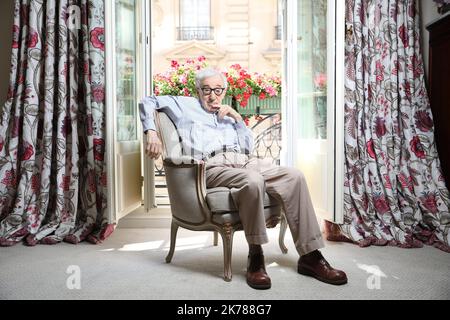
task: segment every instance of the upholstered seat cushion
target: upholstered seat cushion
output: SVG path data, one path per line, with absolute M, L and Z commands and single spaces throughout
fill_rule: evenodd
M 214 188 L 207 189 L 206 201 L 212 213 L 219 213 L 236 212 L 238 211 L 237 207 L 234 202 L 232 195 L 233 189 L 225 187 L 218 187 Z M 278 206 L 280 204 L 274 198 L 265 193 L 264 202 L 264 207 Z
M 215 188 L 207 189 L 206 201 L 212 213 L 212 222 L 219 224 L 223 224 L 227 223 L 234 224 L 240 222 L 238 210 L 233 200 L 232 195 L 233 189 L 222 187 L 217 187 Z M 264 214 L 266 220 L 273 216 L 280 216 L 280 204 L 272 197 L 266 193 L 264 199 Z

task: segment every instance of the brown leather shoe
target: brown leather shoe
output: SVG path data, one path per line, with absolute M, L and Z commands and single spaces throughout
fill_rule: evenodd
M 249 254 L 248 259 L 246 279 L 249 286 L 255 289 L 267 289 L 271 288 L 271 280 L 267 273 L 265 269 L 264 256 L 263 254 Z
M 343 271 L 335 269 L 328 263 L 322 255 L 320 251 L 316 250 L 308 254 L 301 256 L 298 262 L 298 273 L 316 278 L 318 280 L 327 283 L 335 285 L 341 285 L 346 284 L 348 280 L 346 275 Z

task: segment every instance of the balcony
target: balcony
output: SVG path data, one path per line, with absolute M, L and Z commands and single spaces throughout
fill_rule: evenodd
M 282 26 L 280 25 L 276 26 L 275 27 L 275 40 L 281 40 L 282 34 Z
M 177 40 L 185 41 L 194 40 L 198 40 L 203 41 L 208 40 L 212 40 L 214 39 L 213 35 L 214 31 L 214 27 L 178 27 L 177 30 Z

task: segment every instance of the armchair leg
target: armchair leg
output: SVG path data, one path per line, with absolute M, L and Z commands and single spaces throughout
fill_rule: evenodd
M 284 243 L 284 240 L 287 227 L 287 221 L 285 216 L 283 212 L 281 215 L 280 227 L 279 242 L 279 244 L 280 248 L 283 254 L 285 254 L 289 251 L 288 250 Z
M 216 231 L 214 231 L 214 236 L 213 245 L 216 246 L 218 245 L 218 232 Z
M 166 263 L 170 263 L 172 259 L 174 253 L 175 247 L 176 239 L 178 228 L 179 227 L 172 219 L 171 228 L 170 249 L 168 254 L 166 257 Z
M 232 248 L 234 229 L 230 226 L 226 225 L 222 231 L 220 232 L 222 237 L 223 244 L 224 258 L 224 280 L 229 283 L 232 279 L 231 259 L 232 255 Z

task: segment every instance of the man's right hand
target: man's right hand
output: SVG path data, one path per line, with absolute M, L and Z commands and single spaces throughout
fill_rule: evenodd
M 156 131 L 152 130 L 148 130 L 146 135 L 147 137 L 145 152 L 147 156 L 148 156 L 152 159 L 156 159 L 161 155 L 162 151 L 162 144 L 160 140 Z

